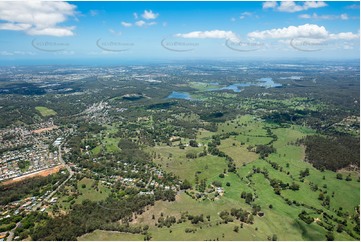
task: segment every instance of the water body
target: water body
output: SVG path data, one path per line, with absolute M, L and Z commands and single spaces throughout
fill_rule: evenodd
M 187 92 L 178 92 L 174 91 L 166 98 L 171 99 L 179 99 L 190 100 L 192 99 L 189 93 Z
M 268 88 L 270 88 L 279 87 L 283 85 L 279 83 L 275 83 L 272 79 L 273 78 L 266 77 L 268 78 L 261 78 L 257 80 L 261 81 L 262 82 L 258 85 L 255 86 L 262 86 Z
M 251 85 L 250 83 L 236 83 L 238 84 L 233 84 L 225 87 L 216 89 L 212 89 L 212 91 L 215 90 L 231 90 L 235 92 L 240 92 L 244 89 L 239 89 L 239 87 L 247 87 Z
M 289 77 L 280 77 L 280 79 L 285 80 L 289 79 L 292 80 L 299 80 L 303 78 L 303 76 L 291 76 Z
M 270 88 L 279 87 L 283 85 L 279 83 L 275 83 L 272 79 L 273 78 L 266 77 L 268 78 L 263 78 L 257 79 L 255 82 L 239 83 L 234 84 L 224 87 L 207 89 L 209 90 L 208 91 L 231 90 L 236 93 L 243 91 L 242 87 L 257 86 L 268 88 Z M 190 93 L 186 92 L 178 92 L 174 91 L 166 98 L 169 99 L 177 99 L 192 100 Z M 213 81 L 212 85 L 219 85 L 219 83 Z
M 210 91 L 227 90 L 231 90 L 235 92 L 240 92 L 244 89 L 240 89 L 240 87 L 258 86 L 263 87 L 270 88 L 279 87 L 283 85 L 279 83 L 275 83 L 272 79 L 273 78 L 266 77 L 268 78 L 262 78 L 258 79 L 254 82 L 240 83 L 233 84 L 225 87 L 209 89 Z

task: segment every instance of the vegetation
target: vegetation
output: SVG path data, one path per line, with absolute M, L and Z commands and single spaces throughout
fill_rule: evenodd
M 359 195 L 359 128 L 356 121 L 359 116 L 359 82 L 356 72 L 346 71 L 331 72 L 334 79 L 326 77 L 313 70 L 303 72 L 305 78 L 297 82 L 279 78 L 278 73 L 287 73 L 289 67 L 272 66 L 240 73 L 237 65 L 229 64 L 225 72 L 213 71 L 212 66 L 185 66 L 186 71 L 169 67 L 161 69 L 167 77 L 161 83 L 136 80 L 154 70 L 129 67 L 131 75 L 112 77 L 99 75 L 74 82 L 58 83 L 62 88 L 51 93 L 35 84 L 25 93 L 16 86 L 10 87 L 8 94 L 1 94 L 3 118 L 0 122 L 1 127 L 32 124 L 52 118 L 57 126 L 71 128 L 72 132 L 64 135 L 63 158 L 73 168 L 74 176 L 54 195 L 58 202 L 46 203 L 46 212 L 23 212 L 15 219 L 5 220 L 0 229 L 7 231 L 15 227 L 20 220 L 22 224 L 14 233 L 21 239 L 44 240 L 215 240 L 359 240 Z M 33 196 L 38 198 L 55 189 L 69 174 L 60 174 L 26 180 L 16 185 L 0 187 L 0 206 L 12 206 L 13 202 Z M 224 89 L 212 92 L 209 88 L 222 88 L 231 85 L 228 75 L 250 82 L 262 76 L 269 76 L 283 84 L 281 88 L 248 87 L 240 93 Z M 172 91 L 189 92 L 195 100 L 165 99 Z M 27 162 L 19 162 L 19 167 L 26 170 Z M 2 87 L 9 87 L 9 81 L 3 80 Z M 67 93 L 61 92 L 68 88 L 73 89 Z M 317 83 L 309 81 L 317 77 Z M 195 75 L 199 72 L 208 75 Z

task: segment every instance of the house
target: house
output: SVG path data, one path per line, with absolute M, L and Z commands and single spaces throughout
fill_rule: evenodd
M 4 240 L 6 236 L 6 232 L 2 232 L 1 234 L 0 232 L 0 240 L 3 241 L 4 241 Z
M 171 142 L 180 141 L 181 139 L 181 137 L 177 136 L 174 136 L 170 137 L 169 141 Z

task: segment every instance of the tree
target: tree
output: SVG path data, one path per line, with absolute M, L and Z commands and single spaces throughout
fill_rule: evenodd
M 338 224 L 337 227 L 336 231 L 339 233 L 343 232 L 344 228 L 344 225 L 342 224 Z
M 333 241 L 334 239 L 334 234 L 330 231 L 328 231 L 325 236 L 326 236 L 327 241 Z
M 219 174 L 220 179 L 221 178 L 224 178 L 225 177 L 223 173 Z
M 227 181 L 226 186 L 230 186 L 231 185 L 229 181 L 228 183 Z
M 218 181 L 213 181 L 212 184 L 217 187 L 222 187 L 222 182 Z
M 274 234 L 272 236 L 272 241 L 277 241 L 277 236 L 278 235 Z
M 246 196 L 245 201 L 248 205 L 249 204 L 253 201 L 253 197 L 252 193 L 247 193 Z
M 184 190 L 189 189 L 193 188 L 192 187 L 191 183 L 190 183 L 186 178 L 180 186 L 180 189 Z
M 234 227 L 233 231 L 237 233 L 239 232 L 239 226 L 234 226 Z
M 245 199 L 246 198 L 246 194 L 247 194 L 244 190 L 241 194 L 241 198 Z
M 344 179 L 343 178 L 342 174 L 338 173 L 337 172 L 336 178 L 340 180 Z
M 299 190 L 299 187 L 301 187 L 297 184 L 293 182 L 290 186 L 289 188 L 294 191 Z
M 189 143 L 190 146 L 193 147 L 198 147 L 198 143 L 194 140 L 190 140 Z

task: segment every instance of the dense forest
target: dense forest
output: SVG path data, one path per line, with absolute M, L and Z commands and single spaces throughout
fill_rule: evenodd
M 306 160 L 313 164 L 316 168 L 321 169 L 328 169 L 334 171 L 352 165 L 359 168 L 360 147 L 360 143 L 359 139 L 354 137 L 348 136 L 327 137 L 319 136 L 307 136 L 303 141 L 306 146 Z

